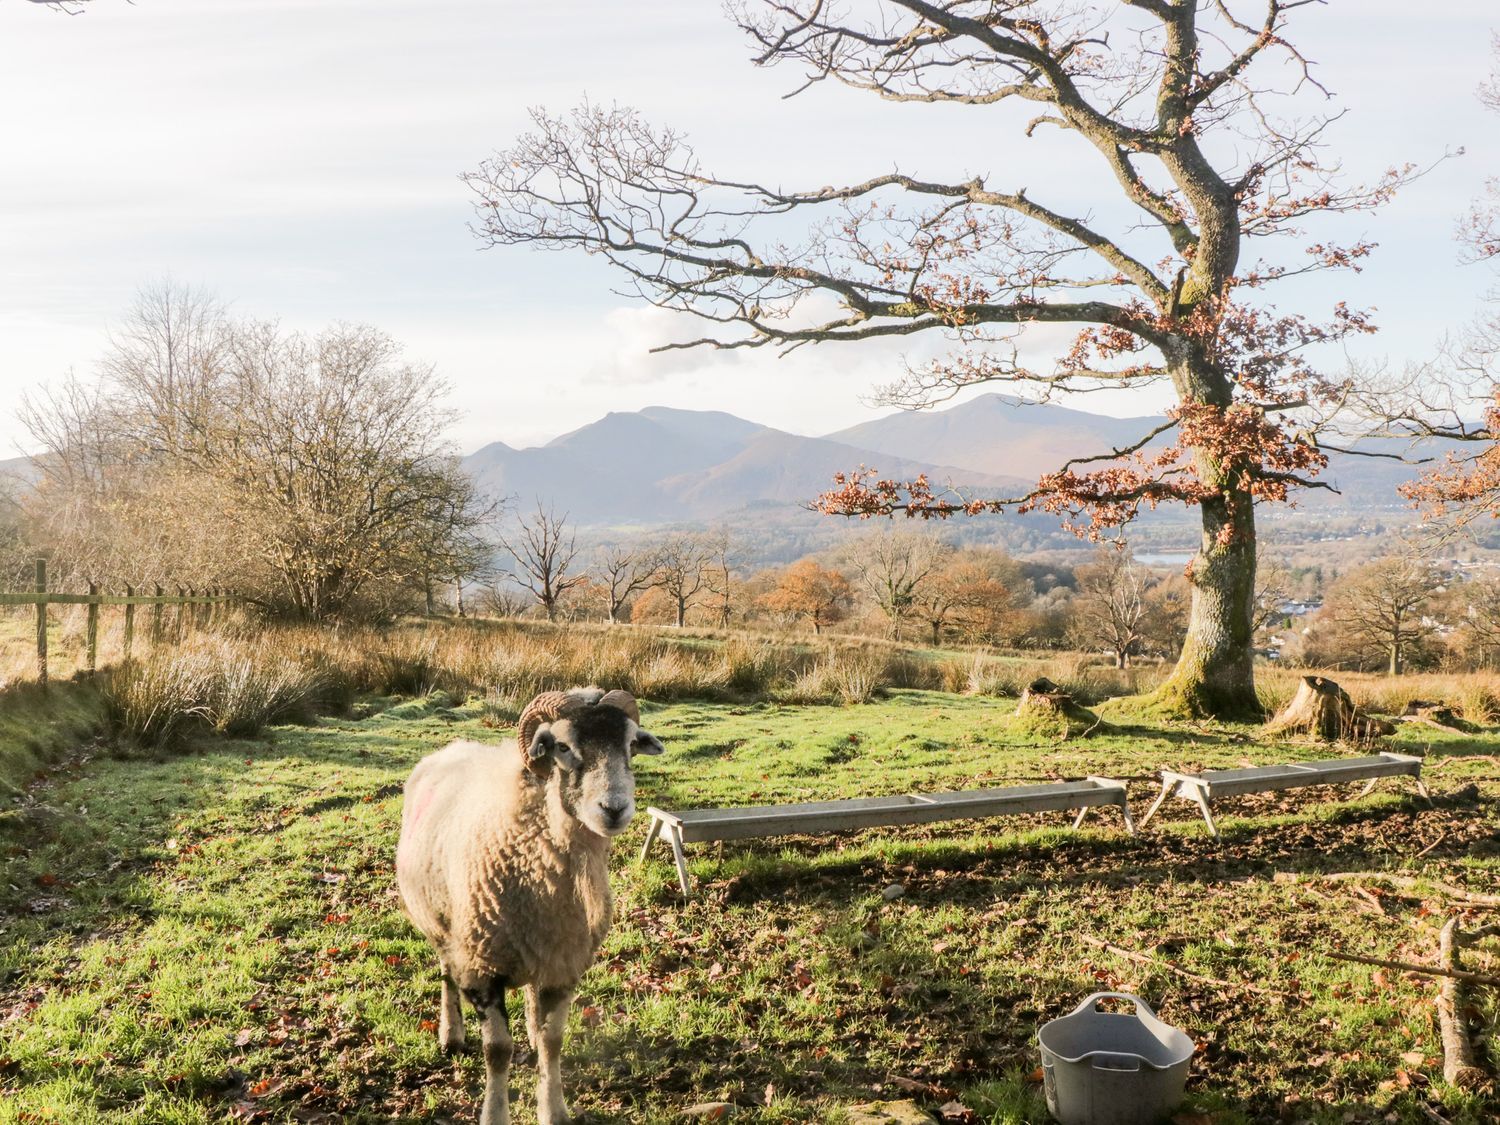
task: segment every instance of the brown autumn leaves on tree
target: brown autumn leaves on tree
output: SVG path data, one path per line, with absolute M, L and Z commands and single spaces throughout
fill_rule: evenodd
M 774 613 L 808 620 L 815 634 L 821 634 L 824 627 L 842 621 L 853 602 L 853 587 L 841 573 L 824 567 L 809 558 L 791 565 L 780 575 L 774 588 L 762 596 L 762 603 Z
M 710 171 L 680 134 L 648 124 L 631 110 L 587 104 L 565 116 L 536 112 L 535 129 L 471 173 L 485 243 L 575 249 L 606 258 L 646 301 L 704 319 L 710 331 L 670 347 L 776 348 L 936 333 L 951 346 L 949 359 L 916 369 L 884 391 L 887 402 L 921 408 L 978 384 L 1000 383 L 1031 402 L 1092 388 L 1167 385 L 1176 397 L 1164 424 L 1122 447 L 1050 467 L 1028 493 L 1012 497 L 960 496 L 925 481 L 884 481 L 873 471 L 851 471 L 820 504 L 830 514 L 934 516 L 1044 510 L 1092 537 L 1126 524 L 1145 507 L 1180 502 L 1201 512 L 1187 644 L 1156 705 L 1167 711 L 1206 714 L 1258 713 L 1252 667 L 1257 502 L 1281 502 L 1312 486 L 1326 461 L 1316 429 L 1348 389 L 1315 368 L 1307 350 L 1374 330 L 1367 316 L 1332 300 L 1320 316 L 1278 313 L 1264 297 L 1273 283 L 1318 271 L 1358 269 L 1371 244 L 1337 245 L 1307 229 L 1320 216 L 1380 206 L 1412 173 L 1393 168 L 1368 186 L 1346 186 L 1320 142 L 1328 116 L 1281 122 L 1277 95 L 1322 95 L 1289 25 L 1308 0 L 1125 0 L 880 0 L 836 6 L 817 0 L 770 0 L 733 6 L 758 65 L 796 67 L 800 91 L 831 81 L 890 101 L 957 106 L 1014 127 L 1013 138 L 1058 129 L 1093 152 L 1101 172 L 1099 206 L 1080 213 L 979 174 L 940 180 L 891 171 L 854 184 L 797 191 Z M 1026 325 L 1076 324 L 1074 342 L 1046 367 L 1022 363 L 1016 341 Z M 986 147 L 972 161 L 988 167 L 999 153 Z M 1005 106 L 1023 106 L 1030 118 L 1005 116 Z

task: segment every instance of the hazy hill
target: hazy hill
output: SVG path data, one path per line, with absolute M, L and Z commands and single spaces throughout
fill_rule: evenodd
M 538 447 L 518 450 L 501 443 L 488 444 L 463 462 L 487 491 L 496 496 L 515 495 L 524 507 L 540 496 L 577 523 L 614 525 L 713 520 L 751 508 L 767 516 L 775 512 L 793 513 L 830 485 L 834 473 L 871 463 L 887 475 L 910 476 L 926 472 L 935 482 L 952 479 L 979 489 L 1013 491 L 1022 482 L 988 473 L 879 452 L 851 444 L 796 435 L 752 423 L 728 414 L 653 407 L 635 413 L 614 413 Z
M 1034 478 L 1042 471 L 1074 457 L 1106 453 L 1132 443 L 1166 419 L 1160 416 L 1117 419 L 1055 405 L 1029 405 L 1002 394 L 986 394 L 942 410 L 898 413 L 827 435 L 829 439 L 914 459 L 958 466 L 962 469 Z M 1298 504 L 1309 509 L 1407 510 L 1396 488 L 1419 472 L 1418 466 L 1385 457 L 1360 456 L 1330 452 L 1330 463 L 1320 478 L 1339 490 L 1337 494 L 1319 488 L 1299 494 Z M 1365 452 L 1413 456 L 1406 442 L 1394 441 L 1361 441 L 1353 447 Z M 1426 440 L 1415 456 L 1441 459 L 1455 443 Z M 1159 448 L 1167 443 L 1166 435 L 1147 448 Z
M 1029 405 L 1007 396 L 992 392 L 942 410 L 900 412 L 824 436 L 831 440 L 915 460 L 958 466 L 995 475 L 1036 479 L 1040 472 L 1073 457 L 1107 452 L 1133 442 L 1165 419 L 1159 417 L 1113 418 L 1054 405 Z
M 747 441 L 741 451 L 732 458 L 701 473 L 670 478 L 662 485 L 677 498 L 682 510 L 702 517 L 749 507 L 799 507 L 831 487 L 833 474 L 867 464 L 878 468 L 882 476 L 905 479 L 924 473 L 934 482 L 957 481 L 992 494 L 1013 494 L 1026 483 L 1018 478 L 1001 477 L 973 470 L 890 455 L 831 440 L 804 437 L 766 428 Z

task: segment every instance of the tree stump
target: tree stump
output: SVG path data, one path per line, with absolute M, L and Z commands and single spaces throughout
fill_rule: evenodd
M 1295 695 L 1265 727 L 1266 734 L 1300 734 L 1327 741 L 1367 741 L 1376 736 L 1394 733 L 1394 724 L 1366 715 L 1357 708 L 1348 693 L 1332 680 L 1319 676 L 1304 676 Z
M 1040 733 L 1054 734 L 1062 738 L 1091 733 L 1103 725 L 1096 714 L 1076 702 L 1071 695 L 1046 678 L 1039 678 L 1028 685 L 1023 691 L 1014 714 L 1014 722 L 1019 728 Z

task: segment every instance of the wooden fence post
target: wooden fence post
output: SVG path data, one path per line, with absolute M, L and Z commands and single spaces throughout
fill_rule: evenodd
M 123 637 L 122 641 L 123 653 L 123 661 L 127 663 L 131 660 L 133 638 L 135 605 L 133 602 L 127 601 L 124 610 Z M 130 584 L 125 585 L 126 598 L 133 598 L 135 593 L 134 587 Z
M 164 589 L 160 583 L 155 583 L 154 588 L 154 594 L 158 600 L 152 604 L 152 614 L 151 639 L 153 649 L 157 647 L 161 641 L 163 605 L 160 600 L 164 595 Z
M 37 605 L 37 639 L 36 644 L 38 679 L 40 684 L 45 687 L 48 683 L 47 614 L 47 605 L 45 601 L 39 601 Z M 36 593 L 45 595 L 47 586 L 46 563 L 45 559 L 37 559 L 35 565 L 35 575 Z
M 183 613 L 185 607 L 182 599 L 186 596 L 184 587 L 179 584 L 176 588 L 178 601 L 175 605 L 175 636 L 178 641 L 183 640 L 186 624 Z
M 89 674 L 95 674 L 97 667 L 97 653 L 99 610 L 98 600 L 90 600 L 87 606 L 86 623 L 86 667 Z M 88 591 L 91 599 L 98 599 L 99 589 L 97 582 L 90 582 Z

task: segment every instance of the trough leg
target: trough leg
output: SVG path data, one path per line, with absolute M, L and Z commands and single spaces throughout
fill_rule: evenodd
M 1171 781 L 1164 781 L 1161 791 L 1149 807 L 1145 815 L 1140 822 L 1140 826 L 1144 827 L 1156 813 L 1170 793 L 1175 783 Z
M 1127 832 L 1132 836 L 1136 835 L 1137 829 L 1130 808 L 1127 795 L 1122 792 L 1120 796 L 1119 805 Z
M 563 1037 L 573 997 L 572 991 L 564 989 L 528 989 L 528 1031 L 538 1055 L 538 1079 L 537 1096 L 538 1118 L 540 1125 L 565 1125 L 573 1119 L 564 1097 L 561 1066 Z
M 639 862 L 644 862 L 648 857 L 650 849 L 660 834 L 663 822 L 657 818 L 653 817 L 646 839 L 641 852 Z
M 1368 796 L 1374 789 L 1379 779 L 1378 777 L 1372 777 L 1367 783 L 1360 792 L 1357 799 L 1361 799 Z
M 1215 840 L 1220 839 L 1220 834 L 1212 816 L 1208 799 L 1206 794 L 1201 787 L 1193 786 L 1189 789 L 1191 798 L 1198 805 L 1210 833 Z
M 685 898 L 691 895 L 692 880 L 686 863 L 680 827 L 673 825 L 668 830 L 678 873 L 680 886 Z
M 491 996 L 485 998 L 485 1005 L 481 1007 L 483 1050 L 486 1068 L 486 1081 L 480 1125 L 510 1125 L 508 1082 L 514 1043 L 509 1028 L 503 987 L 496 985 Z
M 1092 806 L 1084 806 L 1078 813 L 1072 824 L 1073 829 L 1077 829 L 1081 826 L 1088 815 Z
M 1433 802 L 1429 792 L 1419 774 L 1412 775 L 1415 786 L 1419 794 L 1429 807 L 1433 807 Z

